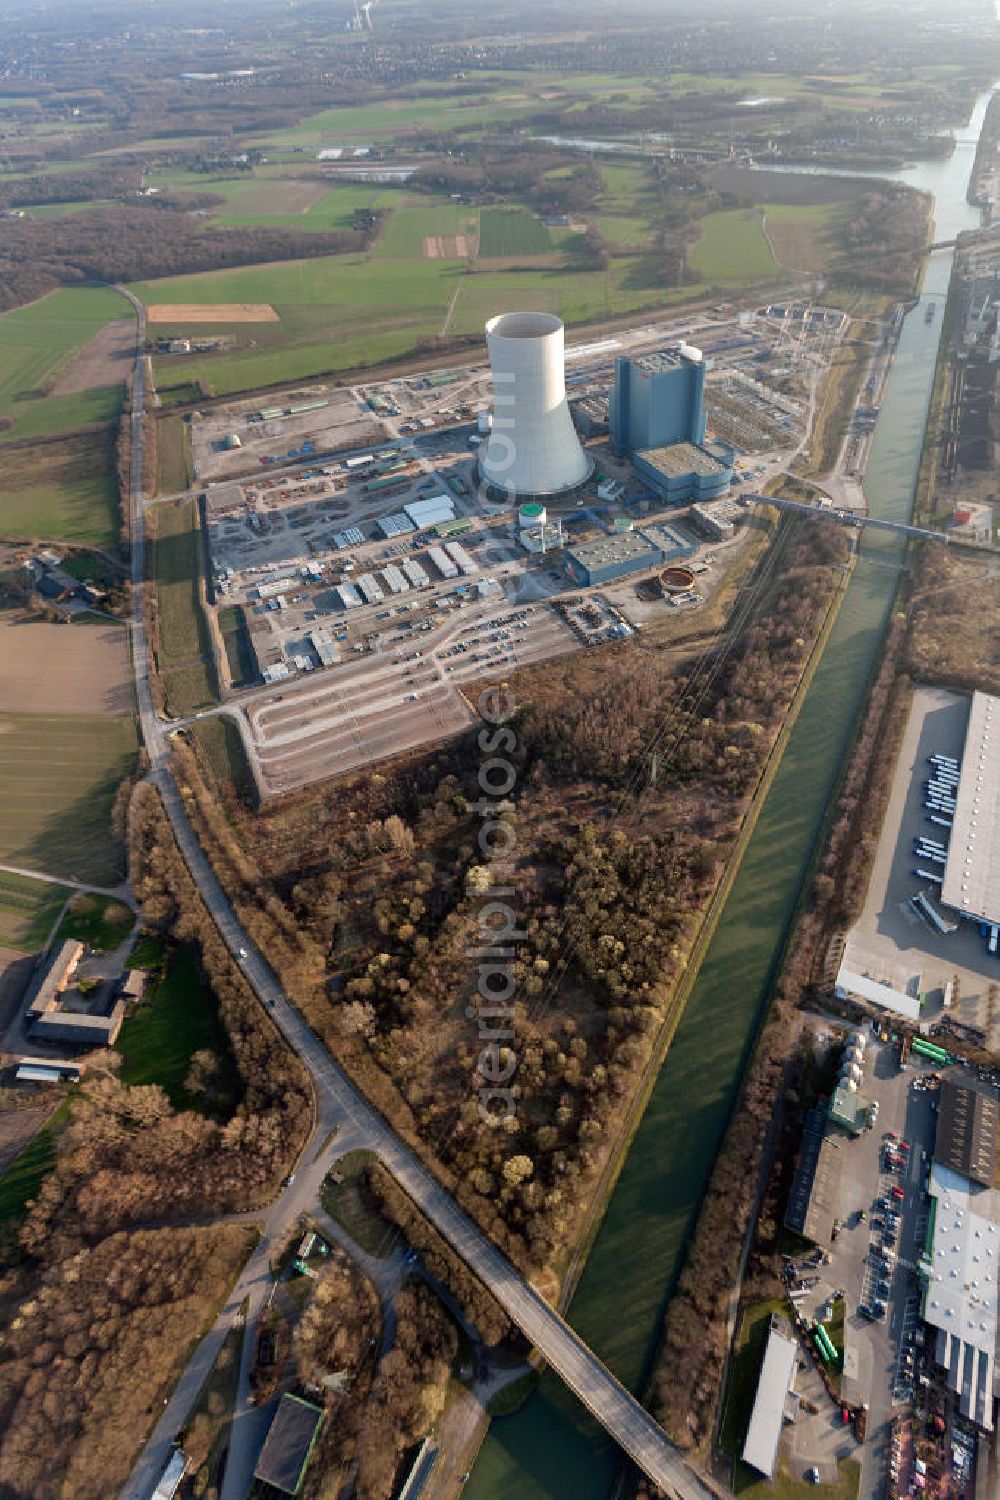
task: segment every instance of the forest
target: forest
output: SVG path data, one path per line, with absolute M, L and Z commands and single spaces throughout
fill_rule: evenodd
M 375 231 L 348 230 L 312 233 L 298 230 L 252 227 L 230 230 L 214 228 L 167 199 L 150 203 L 114 204 L 52 220 L 0 219 L 0 312 L 31 301 L 62 285 L 91 281 L 131 281 L 263 262 L 330 255 L 365 249 Z
M 782 526 L 720 642 L 681 666 L 650 642 L 527 670 L 514 679 L 517 788 L 502 816 L 516 833 L 516 856 L 501 877 L 516 890 L 520 928 L 513 1019 L 517 1109 L 501 1131 L 484 1124 L 477 1110 L 477 1032 L 466 1013 L 476 974 L 467 954 L 490 873 L 476 856 L 474 803 L 479 760 L 475 743 L 463 738 L 372 775 L 329 784 L 250 812 L 231 799 L 223 808 L 190 747 L 178 750 L 178 777 L 191 791 L 190 811 L 223 884 L 313 1027 L 404 1137 L 429 1158 L 458 1200 L 522 1267 L 542 1268 L 579 1234 L 579 1219 L 658 1037 L 670 1020 L 673 991 L 831 599 L 845 543 L 838 532 Z M 650 746 L 656 747 L 657 776 L 651 777 Z

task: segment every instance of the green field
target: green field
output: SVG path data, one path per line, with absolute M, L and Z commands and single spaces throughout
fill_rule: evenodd
M 546 254 L 552 249 L 548 228 L 532 214 L 522 210 L 483 209 L 480 214 L 480 234 L 479 255 L 483 258 Z
M 761 212 L 757 209 L 736 209 L 710 213 L 700 220 L 701 236 L 689 255 L 690 266 L 705 283 L 722 285 L 756 282 L 776 276 L 778 269 L 763 230 Z
M 219 610 L 218 622 L 223 638 L 231 680 L 234 686 L 246 686 L 259 680 L 257 664 L 243 608 L 238 605 Z
M 3 481 L 0 485 L 0 536 L 23 537 L 112 547 L 118 540 L 119 501 L 115 431 L 107 428 L 34 447 L 11 449 L 3 457 Z
M 191 726 L 190 732 L 217 783 L 230 782 L 239 795 L 250 802 L 256 796 L 256 787 L 239 730 L 229 715 L 219 715 L 206 718 Z
M 0 870 L 0 945 L 34 952 L 42 949 L 69 893 L 67 888 L 6 872 Z
M 98 952 L 105 953 L 111 951 L 125 941 L 133 929 L 136 919 L 131 909 L 123 903 L 107 897 L 78 893 L 72 898 L 57 934 L 58 940 L 77 939 Z
M 68 1114 L 69 1102 L 65 1099 L 56 1109 L 43 1127 L 20 1153 L 0 1179 L 0 1220 L 20 1216 L 29 1200 L 35 1197 L 43 1179 L 55 1163 L 55 1130 Z
M 152 567 L 157 603 L 157 659 L 172 712 L 182 715 L 215 700 L 216 689 L 209 631 L 200 600 L 199 586 L 202 575 L 202 543 L 197 504 L 194 500 L 162 504 L 150 512 L 150 532 L 152 540 Z
M 180 415 L 167 415 L 158 419 L 156 431 L 157 471 L 158 493 L 174 494 L 189 488 L 193 481 L 193 467 L 188 426 Z M 189 391 L 198 389 L 191 382 L 177 389 Z
M 383 1215 L 360 1181 L 361 1174 L 376 1158 L 372 1151 L 356 1150 L 347 1153 L 337 1161 L 321 1188 L 321 1201 L 326 1212 L 345 1229 L 352 1239 L 372 1256 L 386 1257 L 398 1243 L 399 1233 Z M 334 1173 L 342 1179 L 339 1183 L 333 1180 Z
M 120 1078 L 130 1086 L 157 1084 L 163 1087 L 176 1109 L 192 1108 L 227 1116 L 231 1114 L 241 1094 L 239 1077 L 214 993 L 203 977 L 192 948 L 178 948 L 170 954 L 165 978 L 156 986 L 150 1001 L 143 1003 L 123 1025 L 115 1048 L 123 1057 Z M 210 1098 L 189 1092 L 185 1085 L 194 1052 L 208 1049 L 218 1057 L 218 1073 Z
M 475 209 L 450 203 L 433 202 L 419 207 L 397 210 L 392 214 L 375 243 L 373 254 L 376 258 L 387 260 L 423 260 L 425 239 L 476 233 L 477 213 Z
M 137 750 L 135 728 L 132 719 L 68 715 L 38 716 L 0 714 L 0 860 L 58 876 L 114 886 L 124 875 L 124 848 L 111 834 L 110 813 L 121 780 L 133 772 Z
M 806 272 L 823 270 L 840 249 L 838 231 L 852 210 L 846 202 L 810 205 L 765 205 L 765 211 L 768 230 L 777 260 L 788 269 Z
M 478 333 L 492 313 L 524 307 L 556 312 L 570 323 L 697 297 L 704 287 L 663 288 L 660 261 L 655 255 L 616 258 L 607 270 L 582 271 L 563 266 L 467 272 L 463 262 L 423 259 L 397 260 L 383 253 L 370 259 L 353 255 L 328 257 L 140 283 L 133 290 L 147 302 L 165 303 L 268 302 L 275 306 L 281 322 L 253 325 L 254 348 L 192 358 L 184 364 L 187 374 L 219 395 L 374 363 L 413 351 L 421 339 L 439 334 L 456 291 L 458 296 L 448 329 L 454 334 Z M 414 246 L 428 222 L 418 209 L 416 218 L 394 230 L 388 248 Z M 161 332 L 186 331 L 179 325 L 164 325 Z M 408 217 L 400 213 L 389 226 Z M 234 325 L 218 329 L 233 334 Z M 209 324 L 201 332 L 217 331 Z
M 47 393 L 63 366 L 108 321 L 132 316 L 125 300 L 109 289 L 76 287 L 58 290 L 26 306 L 0 316 L 0 419 L 9 419 L 14 424 L 3 432 L 4 438 L 51 434 L 95 420 L 92 392 L 46 400 Z M 106 408 L 108 400 L 106 393 L 102 399 Z

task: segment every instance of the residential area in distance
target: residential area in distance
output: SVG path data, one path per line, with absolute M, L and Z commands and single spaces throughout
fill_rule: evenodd
M 1000 584 L 996 414 L 1000 340 L 1000 24 L 988 0 L 780 8 L 759 0 L 483 11 L 463 0 L 160 8 L 14 2 L 0 49 L 0 1493 L 40 1500 L 322 1500 L 719 1500 L 991 1500 L 1000 1490 Z

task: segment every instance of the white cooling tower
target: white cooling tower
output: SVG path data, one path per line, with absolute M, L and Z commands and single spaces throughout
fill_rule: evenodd
M 577 437 L 566 399 L 564 371 L 564 326 L 555 315 L 531 312 L 513 312 L 492 318 L 485 327 L 494 388 L 493 422 L 489 440 L 480 451 L 479 472 L 485 481 L 512 496 L 544 496 L 574 488 L 587 478 L 593 467 Z

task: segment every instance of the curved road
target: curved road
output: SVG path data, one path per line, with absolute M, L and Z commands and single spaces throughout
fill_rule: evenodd
M 652 1417 L 470 1219 L 341 1070 L 289 1000 L 261 954 L 252 946 L 195 835 L 170 771 L 167 735 L 152 700 L 150 651 L 145 622 L 143 440 L 145 314 L 142 304 L 122 286 L 118 288 L 137 312 L 137 339 L 130 421 L 131 615 L 132 658 L 141 728 L 150 762 L 150 778 L 161 794 L 177 843 L 205 904 L 226 943 L 272 1018 L 310 1073 L 316 1097 L 317 1125 L 310 1144 L 337 1126 L 339 1136 L 329 1150 L 329 1160 L 344 1153 L 346 1137 L 375 1151 L 402 1187 L 585 1406 L 652 1481 L 684 1500 L 704 1500 L 711 1491 L 691 1470 Z M 168 1458 L 170 1445 L 217 1353 L 236 1308 L 252 1292 L 250 1312 L 259 1311 L 271 1237 L 299 1214 L 328 1153 L 322 1150 L 265 1217 L 266 1231 L 212 1332 L 198 1346 L 123 1493 L 130 1500 L 150 1495 Z M 238 1412 L 233 1430 L 234 1446 L 239 1443 L 245 1412 Z

